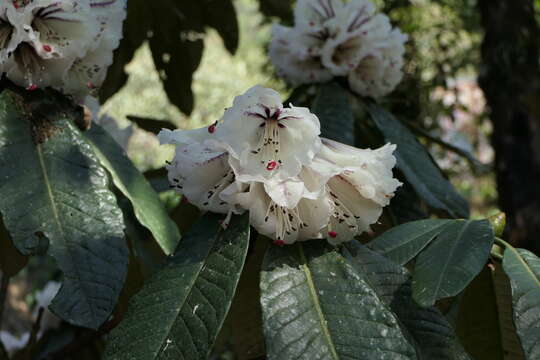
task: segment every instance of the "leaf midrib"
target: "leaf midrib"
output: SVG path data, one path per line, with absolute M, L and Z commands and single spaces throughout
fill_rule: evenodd
M 450 263 L 450 260 L 453 256 L 456 248 L 463 234 L 472 221 L 471 220 L 467 220 L 464 225 L 460 230 L 456 239 L 451 247 L 449 252 L 449 256 L 447 256 L 443 267 L 437 282 L 434 293 L 437 296 L 438 293 L 442 283 L 443 277 L 442 275 L 446 273 L 446 269 L 447 269 Z
M 186 295 L 182 301 L 180 306 L 177 308 L 176 315 L 172 321 L 166 332 L 166 335 L 160 345 L 154 359 L 156 359 L 162 354 L 165 349 L 166 342 L 171 332 L 177 321 L 180 316 L 180 314 L 192 292 L 194 285 L 199 277 L 204 268 L 204 264 L 206 264 L 208 259 L 211 254 L 218 236 L 219 235 L 213 236 L 213 242 L 211 246 L 209 246 L 203 261 L 200 262 L 200 265 L 193 279 L 190 283 L 189 290 Z
M 36 144 L 36 151 L 38 156 L 38 160 L 41 168 L 45 186 L 47 190 L 47 194 L 51 205 L 51 209 L 53 213 L 54 219 L 61 237 L 65 240 L 67 239 L 61 222 L 52 187 L 48 174 L 43 155 L 43 152 L 41 144 Z M 93 319 L 98 318 L 93 307 L 87 299 L 89 298 L 84 290 L 83 286 L 78 287 L 85 295 L 82 300 L 86 303 L 86 306 L 89 310 Z M 77 276 L 76 277 L 78 281 L 82 281 L 77 266 L 74 266 L 75 271 Z M 66 245 L 66 250 L 71 253 L 71 247 Z
M 301 261 L 300 265 L 305 275 L 310 291 L 319 319 L 320 324 L 323 331 L 323 334 L 327 340 L 332 356 L 335 360 L 339 360 L 339 357 L 335 349 L 335 346 L 331 337 L 329 330 L 327 326 L 327 322 L 322 311 L 317 292 L 312 277 L 311 271 L 308 266 L 306 256 L 305 256 L 302 244 L 297 244 Z
M 508 248 L 504 251 L 510 251 L 516 256 L 518 260 L 526 270 L 526 273 L 530 275 L 534 280 L 534 281 L 539 288 L 540 288 L 540 281 L 529 265 L 518 251 L 514 248 Z

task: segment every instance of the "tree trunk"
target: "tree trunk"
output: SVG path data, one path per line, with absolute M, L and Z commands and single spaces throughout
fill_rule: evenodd
M 507 214 L 507 228 L 506 237 L 513 244 L 540 253 L 540 79 L 539 52 L 540 30 L 535 18 L 534 0 L 479 0 L 478 4 L 485 36 L 482 46 L 482 62 L 479 81 L 484 92 L 490 109 L 490 117 L 493 124 L 492 142 L 496 156 L 495 165 L 500 208 Z

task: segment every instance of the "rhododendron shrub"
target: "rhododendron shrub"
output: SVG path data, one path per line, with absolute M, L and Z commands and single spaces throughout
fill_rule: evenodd
M 19 0 L 0 3 L 0 310 L 11 280 L 24 269 L 39 274 L 40 280 L 27 296 L 30 327 L 22 332 L 10 325 L 0 328 L 0 359 L 46 359 L 81 358 L 127 360 L 243 358 L 247 359 L 498 359 L 510 354 L 524 360 L 539 358 L 540 260 L 529 251 L 514 248 L 503 240 L 504 213 L 485 219 L 470 219 L 468 203 L 452 185 L 399 113 L 387 111 L 387 97 L 402 81 L 407 36 L 368 0 L 296 0 L 293 24 L 291 28 L 274 22 L 268 55 L 276 74 L 292 86 L 290 96 L 259 84 L 228 95 L 230 104 L 212 124 L 196 129 L 156 129 L 156 122 L 138 118 L 137 125 L 152 132 L 171 157 L 160 168 L 141 174 L 124 153 L 135 127 L 122 128 L 100 110 L 99 91 L 104 99 L 117 91 L 126 79 L 120 71 L 142 41 L 147 41 L 169 97 L 188 113 L 193 104 L 190 81 L 203 49 L 199 36 L 208 25 L 218 30 L 231 52 L 238 44 L 234 7 L 230 0 L 190 2 L 130 0 L 129 6 L 122 0 Z M 54 258 L 54 266 L 41 259 L 46 254 Z

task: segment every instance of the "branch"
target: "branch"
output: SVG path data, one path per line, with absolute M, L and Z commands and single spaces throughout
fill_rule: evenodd
M 473 167 L 477 169 L 480 174 L 484 174 L 489 172 L 493 169 L 491 165 L 482 163 L 471 155 L 470 153 L 439 138 L 430 134 L 430 133 L 411 122 L 404 120 L 402 121 L 414 132 L 430 141 L 435 143 L 450 151 L 455 153 L 465 158 Z

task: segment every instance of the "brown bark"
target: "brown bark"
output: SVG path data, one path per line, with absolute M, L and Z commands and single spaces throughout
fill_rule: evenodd
M 500 208 L 507 214 L 507 227 L 506 238 L 513 244 L 540 253 L 540 76 L 539 53 L 540 30 L 535 17 L 534 0 L 479 0 L 478 4 L 485 36 L 482 46 L 482 62 L 479 79 L 490 109 L 490 117 L 493 124 L 492 142 L 496 155 L 495 165 Z

